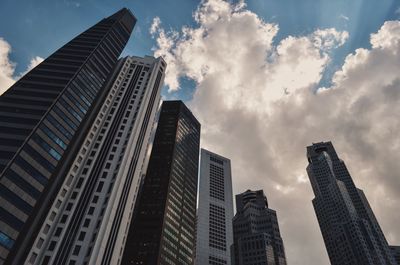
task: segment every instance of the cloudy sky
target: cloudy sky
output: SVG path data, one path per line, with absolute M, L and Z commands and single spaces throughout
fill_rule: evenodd
M 305 147 L 313 142 L 332 140 L 339 155 L 346 163 L 358 187 L 364 190 L 390 244 L 400 244 L 400 136 L 400 3 L 395 0 L 301 0 L 254 0 L 227 2 L 220 0 L 193 1 L 187 0 L 61 1 L 2 0 L 0 4 L 0 93 L 23 74 L 74 36 L 101 18 L 124 6 L 130 7 L 139 20 L 132 37 L 124 53 L 139 55 L 151 54 L 164 57 L 168 64 L 163 96 L 167 99 L 183 99 L 202 123 L 202 146 L 232 159 L 234 194 L 249 189 L 265 189 L 271 207 L 277 210 L 289 265 L 323 265 L 329 262 L 311 202 L 313 194 L 305 169 L 307 165 Z

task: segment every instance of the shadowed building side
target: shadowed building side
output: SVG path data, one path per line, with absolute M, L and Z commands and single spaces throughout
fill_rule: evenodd
M 283 242 L 280 233 L 276 211 L 269 208 L 267 198 L 262 190 L 254 191 L 248 190 L 243 193 L 236 195 L 236 204 L 237 212 L 233 220 L 234 244 L 232 248 L 233 254 L 234 265 L 250 265 L 254 264 L 273 265 L 287 265 Z
M 112 71 L 131 34 L 136 20 L 129 10 L 123 9 L 103 20 L 76 37 L 51 55 L 19 80 L 0 97 L 0 178 L 0 264 L 22 264 L 21 260 L 25 257 L 54 198 L 96 114 L 100 108 L 107 92 L 104 88 L 108 80 L 112 80 Z
M 389 246 L 396 261 L 398 265 L 400 265 L 400 246 Z
M 307 155 L 309 163 L 307 170 L 315 196 L 313 200 L 313 204 L 328 254 L 332 265 L 392 265 L 396 264 L 384 235 L 362 190 L 358 189 L 355 185 L 349 173 L 345 164 L 338 156 L 331 142 L 320 142 L 307 147 Z
M 200 137 L 200 124 L 187 107 L 180 101 L 163 101 L 149 163 L 138 204 L 130 226 L 122 259 L 122 264 L 144 264 L 148 265 L 159 264 L 194 264 L 195 240 L 196 205 Z
M 146 154 L 156 113 L 159 108 L 160 98 L 166 64 L 161 58 L 129 56 L 120 60 L 115 70 L 117 77 L 108 90 L 107 98 L 90 129 L 69 172 L 48 213 L 27 259 L 25 264 L 119 264 L 129 223 L 142 174 L 145 169 Z

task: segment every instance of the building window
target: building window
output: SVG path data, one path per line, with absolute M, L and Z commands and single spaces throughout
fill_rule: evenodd
M 226 236 L 225 213 L 225 209 L 222 207 L 212 204 L 210 204 L 210 213 L 209 226 L 210 230 L 209 231 L 209 246 L 220 250 L 226 251 Z
M 57 243 L 56 241 L 51 241 L 50 245 L 49 246 L 48 250 L 53 251 L 54 250 Z
M 73 255 L 78 256 L 81 248 L 81 246 L 77 245 L 76 245 L 73 252 Z

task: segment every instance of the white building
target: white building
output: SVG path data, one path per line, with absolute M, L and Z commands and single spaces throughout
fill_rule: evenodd
M 198 197 L 197 228 L 196 251 L 196 265 L 203 265 L 209 264 L 214 265 L 220 265 L 231 264 L 231 257 L 230 248 L 233 243 L 232 218 L 233 218 L 233 199 L 232 188 L 231 167 L 230 160 L 201 148 L 200 173 Z
M 128 57 L 121 59 L 115 70 L 114 78 L 108 87 L 103 88 L 108 90 L 101 109 L 97 114 L 76 158 L 52 206 L 28 256 L 25 264 L 119 264 L 130 222 L 142 174 L 145 170 L 147 150 L 156 114 L 160 104 L 160 93 L 163 83 L 166 64 L 161 58 L 147 57 L 142 58 L 136 57 Z

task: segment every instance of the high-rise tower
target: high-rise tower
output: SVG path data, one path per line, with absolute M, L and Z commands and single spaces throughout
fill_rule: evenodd
M 200 136 L 200 124 L 187 107 L 180 101 L 164 101 L 162 106 L 148 167 L 141 192 L 129 230 L 122 259 L 122 264 L 144 264 L 148 265 L 163 264 L 193 264 L 194 260 L 197 185 Z
M 18 81 L 0 97 L 0 264 L 21 264 L 32 244 L 48 210 L 66 175 L 93 121 L 101 107 L 108 90 L 104 89 L 116 63 L 132 32 L 136 20 L 129 10 L 123 9 L 106 18 L 76 37 L 54 53 Z
M 233 207 L 232 180 L 231 175 L 231 165 L 230 160 L 226 158 L 201 148 L 199 188 L 199 198 L 197 215 L 196 260 L 196 265 L 207 264 L 232 264 L 231 259 L 230 247 L 233 243 L 233 233 L 232 229 Z
M 332 265 L 392 265 L 396 264 L 384 235 L 362 190 L 358 189 L 355 185 L 349 173 L 345 164 L 338 156 L 331 142 L 320 142 L 307 147 L 307 155 L 309 164 L 307 170 L 315 196 L 313 200 L 313 204 L 317 217 L 328 254 Z
M 243 193 L 236 195 L 236 204 L 237 212 L 233 220 L 234 242 L 233 250 L 234 262 L 235 265 L 250 265 L 254 264 L 271 265 L 287 265 L 286 260 L 283 242 L 280 234 L 278 221 L 276 211 L 269 208 L 267 198 L 262 190 L 254 191 L 248 190 Z
M 27 259 L 25 264 L 119 264 L 125 240 L 130 219 L 143 173 L 147 149 L 156 113 L 159 107 L 161 89 L 166 65 L 161 58 L 156 59 L 152 57 L 129 57 L 121 59 L 116 69 L 116 77 L 108 92 L 105 102 L 88 132 L 84 142 L 80 149 L 56 198 L 48 213 Z
M 392 251 L 392 253 L 398 265 L 400 265 L 400 246 L 389 246 Z

